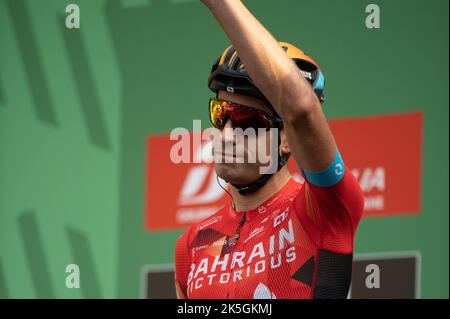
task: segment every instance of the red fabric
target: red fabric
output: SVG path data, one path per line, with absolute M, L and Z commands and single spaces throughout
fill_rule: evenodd
M 292 277 L 301 269 L 310 269 L 315 279 L 320 249 L 345 254 L 352 253 L 354 235 L 363 211 L 364 205 L 362 191 L 347 167 L 345 174 L 338 184 L 328 188 L 321 188 L 310 184 L 306 181 L 303 186 L 291 179 L 278 193 L 255 209 L 245 212 L 246 220 L 239 232 L 239 240 L 234 239 L 244 212 L 235 212 L 230 203 L 207 219 L 189 228 L 177 241 L 175 251 L 175 277 L 178 298 L 312 298 L 315 281 L 306 279 L 297 280 Z

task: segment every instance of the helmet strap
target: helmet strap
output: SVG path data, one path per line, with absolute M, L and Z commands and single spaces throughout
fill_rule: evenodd
M 240 185 L 232 184 L 238 191 L 241 195 L 245 196 L 255 192 L 264 186 L 270 179 L 274 174 L 265 174 L 261 176 L 256 180 L 255 181 L 245 185 Z M 277 172 L 286 164 L 290 156 L 290 153 L 287 153 L 280 156 L 278 156 L 278 161 Z M 280 134 L 278 134 L 278 148 L 280 144 L 281 146 L 281 141 Z

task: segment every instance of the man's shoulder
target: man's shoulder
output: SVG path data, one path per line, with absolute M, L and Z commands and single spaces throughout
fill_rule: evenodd
M 183 232 L 176 242 L 185 241 L 186 243 L 190 243 L 196 235 L 203 230 L 209 229 L 211 227 L 216 224 L 219 224 L 225 222 L 227 212 L 229 208 L 229 203 L 219 209 L 214 213 L 208 217 L 200 221 L 193 224 L 186 229 L 184 233 Z

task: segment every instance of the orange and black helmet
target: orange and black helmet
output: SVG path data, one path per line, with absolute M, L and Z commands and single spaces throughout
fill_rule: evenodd
M 208 81 L 208 87 L 217 94 L 219 90 L 255 97 L 260 99 L 267 100 L 257 87 L 249 76 L 237 52 L 233 46 L 229 46 L 216 61 L 213 66 Z M 303 75 L 308 81 L 321 102 L 324 102 L 324 90 L 325 80 L 318 64 L 301 50 L 291 44 L 284 42 L 279 42 L 279 44 L 285 51 L 288 57 L 292 58 L 301 71 Z

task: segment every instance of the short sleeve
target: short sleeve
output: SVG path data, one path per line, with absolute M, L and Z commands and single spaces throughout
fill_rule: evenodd
M 339 253 L 351 253 L 353 250 L 353 241 L 356 230 L 363 213 L 364 207 L 364 199 L 362 191 L 356 179 L 352 174 L 349 168 L 345 166 L 345 171 L 344 175 L 335 185 L 327 187 L 321 187 L 313 184 L 307 180 L 295 200 L 296 212 L 305 228 L 311 238 L 320 248 Z

